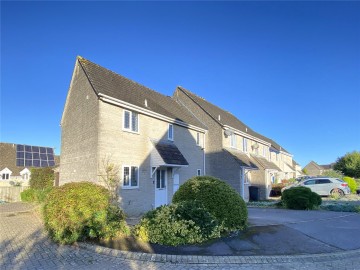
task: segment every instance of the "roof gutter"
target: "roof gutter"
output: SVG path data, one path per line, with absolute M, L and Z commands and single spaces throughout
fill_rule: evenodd
M 127 102 L 120 100 L 104 94 L 100 93 L 98 95 L 100 100 L 101 100 L 108 103 L 126 108 L 143 114 L 149 116 L 171 123 L 197 131 L 204 133 L 205 133 L 206 130 L 196 126 L 189 124 L 186 123 L 163 115 L 143 108 Z
M 271 143 L 264 141 L 258 138 L 248 134 L 248 133 L 243 132 L 237 129 L 227 125 L 223 125 L 223 127 L 225 130 L 229 130 L 236 133 L 237 134 L 248 138 L 261 143 L 266 145 L 270 147 L 271 145 Z

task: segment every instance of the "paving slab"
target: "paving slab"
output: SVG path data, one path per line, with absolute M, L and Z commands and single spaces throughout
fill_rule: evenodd
M 95 246 L 85 243 L 81 243 L 77 246 L 64 246 L 53 243 L 48 237 L 44 230 L 42 222 L 35 213 L 22 211 L 14 212 L 4 211 L 0 204 L 0 269 L 4 270 L 23 269 L 105 269 L 122 269 L 126 270 L 143 269 L 157 270 L 168 269 L 180 270 L 187 269 L 205 270 L 234 269 L 260 270 L 287 269 L 304 269 L 311 270 L 328 269 L 332 270 L 345 269 L 359 269 L 360 261 L 360 249 L 332 253 L 291 255 L 219 256 L 173 255 L 148 254 L 117 251 L 103 247 Z M 302 233 L 298 228 L 294 228 L 281 224 L 286 227 L 281 229 Z M 251 244 L 239 245 L 239 249 L 251 249 Z M 228 247 L 237 248 L 237 244 L 229 240 Z M 343 223 L 341 228 L 348 228 L 349 224 Z M 274 232 L 264 232 L 270 237 Z M 356 217 L 354 221 L 349 219 L 349 223 L 357 222 Z M 257 236 L 253 237 L 258 242 Z M 279 231 L 275 230 L 275 235 Z M 298 244 L 303 244 L 297 240 Z

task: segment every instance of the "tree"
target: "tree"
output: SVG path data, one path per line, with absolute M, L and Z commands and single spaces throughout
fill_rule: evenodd
M 120 168 L 119 166 L 114 164 L 111 160 L 111 156 L 106 156 L 106 157 L 102 159 L 99 170 L 100 171 L 100 175 L 99 175 L 101 179 L 110 193 L 110 198 L 112 202 L 112 203 L 117 204 L 119 196 L 120 178 L 119 176 Z
M 344 175 L 356 178 L 360 178 L 360 152 L 358 151 L 354 151 L 350 153 L 348 153 L 342 157 L 338 158 L 334 166 L 334 169 L 342 172 Z

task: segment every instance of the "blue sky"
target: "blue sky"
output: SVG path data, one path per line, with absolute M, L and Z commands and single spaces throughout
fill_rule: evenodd
M 231 112 L 253 129 L 276 141 L 294 155 L 294 159 L 304 166 L 311 160 L 324 164 L 332 162 L 346 153 L 360 148 L 360 2 L 273 2 L 269 1 L 261 2 L 7 2 L 1 1 L 1 98 L 0 141 L 7 142 L 55 147 L 56 154 L 60 153 L 61 130 L 59 125 L 76 57 L 79 55 L 166 95 L 172 95 L 177 85 L 181 85 L 209 101 Z

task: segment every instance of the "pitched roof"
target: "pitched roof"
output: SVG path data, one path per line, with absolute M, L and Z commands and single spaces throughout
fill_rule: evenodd
M 11 143 L 0 143 L 0 170 L 3 170 L 4 168 L 8 168 L 12 173 L 13 176 L 19 176 L 21 171 L 25 168 L 29 169 L 34 167 L 24 166 L 17 166 L 16 163 L 16 148 L 17 144 Z M 55 161 L 55 166 L 59 165 L 60 160 L 59 156 L 54 155 Z
M 183 166 L 190 165 L 177 147 L 174 143 L 170 142 L 158 141 L 160 142 L 155 143 L 155 148 L 165 164 L 157 164 L 160 165 L 181 165 Z
M 320 165 L 319 166 L 326 170 L 331 170 L 334 166 L 335 163 L 330 163 L 332 164 Z
M 270 169 L 280 171 L 282 170 L 276 165 L 272 162 L 268 161 L 266 158 L 256 155 L 251 154 L 251 157 L 257 162 L 258 166 L 258 167 L 262 167 L 264 169 Z
M 323 170 L 323 168 L 319 166 L 316 162 L 312 161 L 311 161 L 303 168 L 308 170 L 309 168 L 311 171 L 311 168 L 316 168 L 314 169 L 321 171 L 319 170 Z
M 232 155 L 236 162 L 238 162 L 240 166 L 245 167 L 252 169 L 258 169 L 258 168 L 253 160 L 244 153 L 240 151 L 233 149 L 228 148 L 224 148 L 224 151 L 228 152 L 231 156 Z
M 217 123 L 222 126 L 226 125 L 248 134 L 252 136 L 267 142 L 271 144 L 276 150 L 281 151 L 288 153 L 287 151 L 274 141 L 256 132 L 232 114 L 209 102 L 186 89 L 180 86 L 176 87 L 185 94 L 191 99 L 211 117 Z
M 175 101 L 171 97 L 163 95 L 140 84 L 128 79 L 121 75 L 117 74 L 90 61 L 81 57 L 77 57 L 78 61 L 83 69 L 93 88 L 97 95 L 103 94 L 111 97 L 137 106 L 143 109 L 157 113 L 162 115 L 182 122 L 185 124 L 190 124 L 203 129 L 206 129 L 206 127 Z

